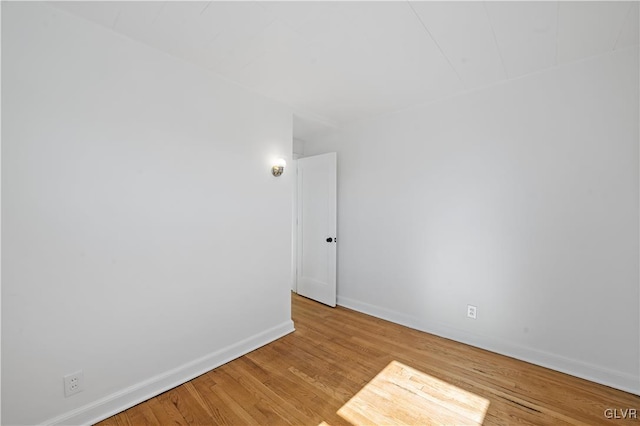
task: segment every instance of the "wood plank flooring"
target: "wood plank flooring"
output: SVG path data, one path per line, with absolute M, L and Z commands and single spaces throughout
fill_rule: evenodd
M 101 422 L 100 426 L 131 425 L 208 425 L 219 424 L 302 425 L 397 424 L 483 424 L 487 425 L 640 424 L 640 397 L 510 358 L 424 333 L 339 307 L 331 308 L 292 294 L 292 315 L 296 328 L 295 332 L 169 391 Z M 627 409 L 637 410 L 638 418 L 619 418 L 632 413 Z M 619 419 L 605 418 L 605 409 L 618 410 L 607 412 Z

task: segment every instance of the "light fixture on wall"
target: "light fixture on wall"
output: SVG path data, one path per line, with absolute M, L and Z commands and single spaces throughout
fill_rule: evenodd
M 277 159 L 271 170 L 273 175 L 273 176 L 277 177 L 283 174 L 285 166 L 286 166 L 286 161 L 282 158 L 278 158 L 280 159 Z

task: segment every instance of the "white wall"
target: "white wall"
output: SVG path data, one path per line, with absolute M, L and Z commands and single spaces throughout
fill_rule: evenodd
M 636 47 L 550 70 L 437 103 L 361 123 L 306 141 L 305 155 L 338 151 L 339 303 L 424 330 L 639 393 L 639 297 L 638 52 Z M 477 321 L 466 318 L 466 304 L 478 305 Z
M 199 69 L 85 21 L 39 3 L 3 3 L 2 10 L 2 404 L 3 424 L 37 424 L 49 421 L 68 423 L 90 422 L 172 386 L 291 331 L 290 304 L 292 173 L 275 179 L 269 172 L 274 157 L 290 159 L 292 151 L 291 114 L 287 109 L 220 80 Z M 63 375 L 84 369 L 86 391 L 64 399 Z

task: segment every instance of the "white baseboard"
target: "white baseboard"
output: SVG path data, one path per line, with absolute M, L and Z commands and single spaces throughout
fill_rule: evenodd
M 79 408 L 43 422 L 48 425 L 75 425 L 94 424 L 186 382 L 228 362 L 282 337 L 294 331 L 294 323 L 290 320 L 277 326 L 243 340 L 237 343 L 168 371 L 153 377 L 145 381 L 129 387 Z
M 338 305 L 418 330 L 514 358 L 557 371 L 634 394 L 640 395 L 640 378 L 626 373 L 609 369 L 581 361 L 519 345 L 500 339 L 488 336 L 471 333 L 440 323 L 428 322 L 402 313 L 341 296 L 338 296 L 337 301 Z

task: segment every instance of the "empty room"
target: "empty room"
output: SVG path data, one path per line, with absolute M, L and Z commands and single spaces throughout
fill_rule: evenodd
M 1 2 L 1 425 L 350 425 L 637 424 L 640 420 L 640 10 L 638 1 L 406 1 L 139 1 Z

